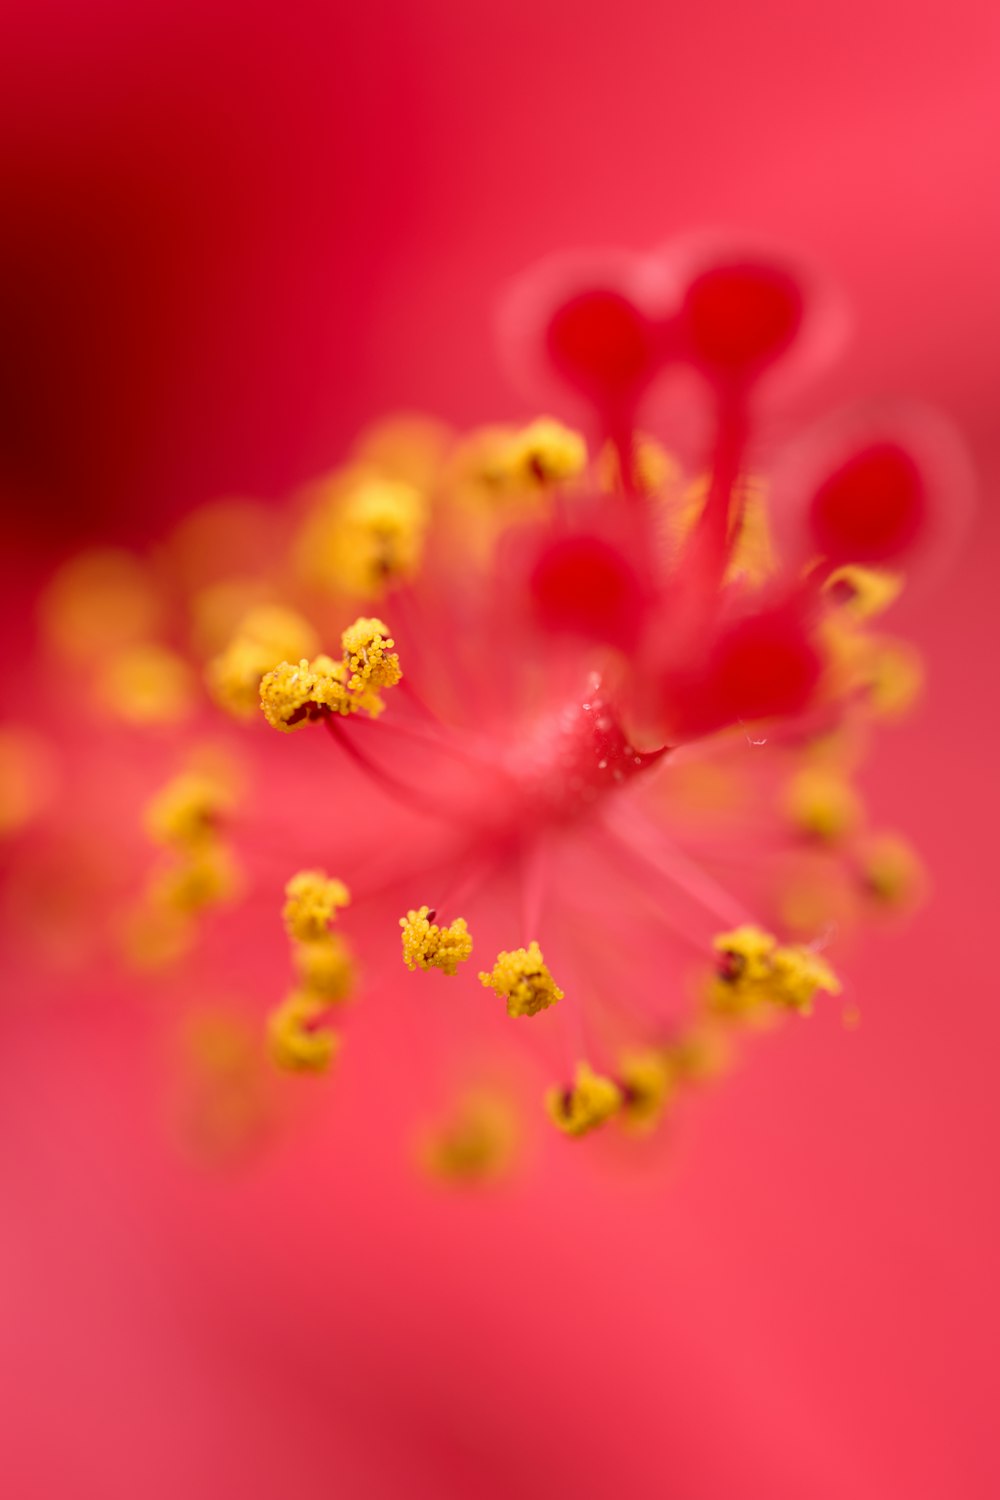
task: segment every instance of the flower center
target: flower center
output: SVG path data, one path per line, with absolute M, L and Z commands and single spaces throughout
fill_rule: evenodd
M 623 732 L 614 709 L 602 692 L 600 680 L 592 677 L 586 698 L 570 703 L 540 721 L 529 736 L 518 745 L 507 766 L 523 800 L 525 811 L 561 821 L 571 820 L 612 791 L 660 761 L 667 749 L 641 753 L 633 747 Z

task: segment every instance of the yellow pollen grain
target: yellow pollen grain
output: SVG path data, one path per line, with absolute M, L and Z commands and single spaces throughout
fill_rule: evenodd
M 459 964 L 466 962 L 471 955 L 473 944 L 465 919 L 460 917 L 443 927 L 433 922 L 431 909 L 426 906 L 411 910 L 399 922 L 402 932 L 403 961 L 410 970 L 438 968 L 447 975 L 455 976 Z
M 338 879 L 331 879 L 321 870 L 302 870 L 291 877 L 285 888 L 286 899 L 282 911 L 283 920 L 290 937 L 302 943 L 317 941 L 327 937 L 330 923 L 335 920 L 337 911 L 350 904 L 350 893 L 346 885 Z
M 573 1085 L 570 1089 L 552 1088 L 545 1095 L 545 1105 L 548 1115 L 557 1128 L 567 1135 L 579 1137 L 599 1127 L 618 1113 L 624 1105 L 624 1094 L 614 1080 L 596 1073 L 585 1063 L 580 1063 L 576 1068 Z
M 506 1001 L 507 1013 L 510 1017 L 533 1016 L 564 998 L 564 993 L 556 984 L 545 962 L 537 941 L 532 941 L 528 947 L 499 953 L 491 972 L 480 972 L 478 977 L 484 987 L 491 988 L 498 997 Z

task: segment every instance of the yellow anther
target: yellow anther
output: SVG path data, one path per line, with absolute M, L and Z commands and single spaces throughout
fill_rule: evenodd
M 923 868 L 914 850 L 903 838 L 893 834 L 879 834 L 868 839 L 859 851 L 859 870 L 864 886 L 873 899 L 888 908 L 908 907 L 920 894 L 925 881 Z
M 345 660 L 337 661 L 324 654 L 295 663 L 282 662 L 264 676 L 260 683 L 260 706 L 271 727 L 288 732 L 330 714 L 345 716 L 362 713 L 374 719 L 386 708 L 378 688 L 398 682 L 401 676 L 398 657 L 387 649 L 395 643 L 382 633 L 385 629 L 381 621 L 361 619 L 344 632 Z M 346 644 L 349 638 L 356 648 L 348 652 Z
M 533 1016 L 564 998 L 563 991 L 559 989 L 545 963 L 537 941 L 532 941 L 528 947 L 499 953 L 491 972 L 481 972 L 478 977 L 484 986 L 492 989 L 497 996 L 506 1001 L 508 1016 Z
M 330 933 L 324 936 L 294 944 L 293 962 L 303 992 L 330 1005 L 341 1003 L 349 998 L 355 988 L 356 966 L 346 941 L 337 934 Z
M 574 1136 L 581 1136 L 600 1126 L 619 1112 L 624 1102 L 623 1092 L 613 1080 L 596 1073 L 585 1063 L 580 1063 L 576 1069 L 573 1086 L 567 1089 L 555 1088 L 548 1090 L 545 1099 L 546 1109 L 553 1123 L 564 1133 Z
M 728 1031 L 711 1018 L 701 1018 L 684 1028 L 664 1050 L 671 1072 L 678 1084 L 698 1084 L 717 1078 L 731 1066 L 733 1052 L 732 1041 Z
M 76 555 L 56 572 L 42 598 L 42 621 L 47 635 L 59 650 L 78 659 L 98 659 L 108 651 L 147 637 L 159 624 L 161 608 L 153 582 L 140 560 L 124 550 L 92 549 Z
M 623 1096 L 623 1117 L 627 1123 L 641 1130 L 649 1129 L 659 1120 L 675 1085 L 676 1076 L 666 1049 L 650 1048 L 626 1053 L 621 1060 L 619 1075 Z
M 754 985 L 767 981 L 770 974 L 772 956 L 778 945 L 775 936 L 756 926 L 749 924 L 719 935 L 713 941 L 714 950 L 720 955 L 720 977 L 733 988 Z
M 526 488 L 556 484 L 577 477 L 585 470 L 587 462 L 586 443 L 581 435 L 550 417 L 540 417 L 512 435 L 496 454 L 497 469 L 496 477 L 500 482 Z
M 766 487 L 761 477 L 750 475 L 739 480 L 733 491 L 734 511 L 739 516 L 732 537 L 726 580 L 747 583 L 754 587 L 762 586 L 774 574 L 777 564 L 768 515 Z M 701 516 L 708 496 L 709 480 L 706 475 L 695 480 L 677 500 L 667 504 L 664 510 L 665 539 L 670 550 L 676 553 L 681 550 Z
M 174 778 L 159 791 L 147 806 L 145 818 L 147 830 L 155 842 L 183 849 L 190 849 L 204 844 L 216 835 L 221 820 L 231 807 L 232 799 L 228 789 L 220 782 L 210 776 L 196 773 L 185 773 Z
M 425 905 L 417 910 L 409 910 L 405 918 L 401 918 L 403 958 L 409 970 L 438 968 L 448 975 L 454 976 L 460 963 L 466 962 L 472 953 L 473 942 L 464 918 L 457 918 L 444 928 L 433 922 L 434 912 Z
M 825 581 L 824 590 L 832 603 L 856 620 L 865 620 L 883 612 L 891 606 L 902 591 L 903 577 L 890 572 L 854 565 L 846 565 L 834 570 Z
M 517 1146 L 516 1120 L 509 1101 L 492 1092 L 475 1091 L 458 1100 L 450 1115 L 438 1125 L 423 1132 L 419 1145 L 418 1155 L 421 1166 L 431 1175 L 447 1181 L 468 1184 L 494 1180 L 503 1175 L 511 1165 Z
M 30 824 L 43 810 L 51 799 L 56 777 L 52 751 L 47 741 L 33 730 L 10 726 L 0 727 L 0 838 L 14 834 Z
M 298 664 L 283 662 L 265 674 L 259 685 L 259 702 L 267 722 L 274 728 L 288 733 L 317 717 L 317 707 L 313 696 L 319 680 L 304 657 Z
M 262 677 L 280 664 L 308 659 L 315 651 L 318 643 L 312 627 L 294 611 L 275 605 L 263 605 L 249 611 L 243 618 L 229 646 L 209 663 L 206 676 L 209 689 L 216 702 L 229 712 L 239 717 L 251 717 L 257 707 Z
M 161 906 L 148 901 L 144 901 L 124 913 L 118 927 L 118 939 L 123 959 L 132 969 L 142 972 L 154 972 L 169 968 L 189 952 L 196 934 L 196 926 L 189 915 L 166 906 Z
M 919 652 L 906 642 L 883 636 L 870 642 L 865 675 L 869 701 L 874 712 L 881 718 L 894 720 L 905 716 L 920 696 L 924 682 L 923 664 Z
M 709 995 L 711 1006 L 724 1014 L 745 1015 L 764 1002 L 807 1013 L 817 991 L 839 994 L 840 986 L 830 966 L 810 948 L 796 945 L 781 946 L 772 934 L 748 925 L 715 938 L 714 947 L 720 957 L 719 970 Z
M 341 638 L 345 665 L 349 673 L 348 688 L 352 693 L 365 689 L 392 686 L 399 682 L 402 675 L 398 656 L 393 650 L 395 643 L 389 633 L 389 628 L 378 618 L 360 617 L 344 631 Z
M 811 949 L 803 946 L 783 946 L 776 949 L 772 961 L 772 972 L 768 987 L 769 998 L 776 1004 L 808 1014 L 816 994 L 821 991 L 833 995 L 841 993 L 841 986 L 830 965 Z
M 350 904 L 350 893 L 346 885 L 338 879 L 330 879 L 322 870 L 305 870 L 297 873 L 287 882 L 285 889 L 286 899 L 282 913 L 287 931 L 293 939 L 305 943 L 325 938 L 328 934 L 329 924 L 335 920 L 337 911 Z
M 95 687 L 96 699 L 107 711 L 126 722 L 140 725 L 177 723 L 189 716 L 194 706 L 195 680 L 187 664 L 175 652 L 154 643 L 143 643 L 122 648 L 102 661 Z
M 272 1011 L 268 1019 L 268 1039 L 272 1059 L 280 1068 L 291 1071 L 326 1072 L 339 1046 L 339 1037 L 325 1024 L 329 1015 L 329 1007 L 309 996 L 294 993 Z
M 827 842 L 835 842 L 856 830 L 863 818 L 863 806 L 859 796 L 841 774 L 832 768 L 820 767 L 807 767 L 798 772 L 791 780 L 785 790 L 784 799 L 785 810 L 793 826 L 802 834 Z
M 359 598 L 378 598 L 388 586 L 415 578 L 421 563 L 429 509 L 424 495 L 411 484 L 383 477 L 373 470 L 361 468 L 336 475 L 317 491 L 318 505 L 300 535 L 297 548 L 302 570 L 320 584 Z
M 229 850 L 212 840 L 203 846 L 186 850 L 178 860 L 162 869 L 154 879 L 151 892 L 154 903 L 183 915 L 192 915 L 234 899 L 240 888 L 239 868 Z
M 671 454 L 654 438 L 646 434 L 638 434 L 634 440 L 632 450 L 633 483 L 642 495 L 658 495 L 676 482 L 680 475 L 680 467 Z M 621 489 L 621 466 L 617 448 L 609 442 L 600 452 L 596 464 L 598 483 L 604 492 L 613 493 Z

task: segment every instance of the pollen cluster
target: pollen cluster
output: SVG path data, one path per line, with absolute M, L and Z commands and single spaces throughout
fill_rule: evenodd
M 339 1038 L 329 1025 L 332 1009 L 349 999 L 355 989 L 356 969 L 351 951 L 344 937 L 330 930 L 340 911 L 350 904 L 350 894 L 345 884 L 319 870 L 300 871 L 286 882 L 282 919 L 291 942 L 293 968 L 298 980 L 297 988 L 272 1010 L 268 1019 L 268 1034 L 271 1057 L 280 1069 L 302 1072 L 326 1072 L 339 1048 Z
M 479 981 L 506 1002 L 508 1016 L 512 1017 L 533 1016 L 564 998 L 564 993 L 556 984 L 544 960 L 538 942 L 533 940 L 528 947 L 499 952 L 492 971 L 479 973 Z
M 715 937 L 714 948 L 719 957 L 719 966 L 710 991 L 710 1003 L 720 1012 L 747 1013 L 767 1004 L 808 1014 L 817 993 L 840 994 L 841 985 L 829 964 L 816 952 L 802 945 L 781 945 L 773 935 L 753 925 L 747 925 Z
M 434 912 L 426 906 L 408 911 L 405 918 L 400 918 L 404 964 L 411 970 L 436 968 L 453 977 L 457 972 L 459 964 L 466 962 L 471 955 L 473 943 L 464 918 L 459 917 L 443 928 L 433 921 Z
M 402 675 L 398 656 L 392 649 L 394 642 L 382 621 L 372 618 L 360 618 L 342 634 L 342 658 L 338 661 L 324 654 L 295 663 L 283 661 L 266 673 L 259 685 L 260 706 L 268 723 L 274 728 L 287 732 L 332 715 L 348 716 L 359 713 L 375 719 L 386 707 L 378 689 L 398 684 Z

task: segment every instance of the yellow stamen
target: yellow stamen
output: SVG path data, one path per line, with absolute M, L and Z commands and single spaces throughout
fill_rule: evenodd
M 184 915 L 192 915 L 233 900 L 239 892 L 240 884 L 239 868 L 229 850 L 214 840 L 202 846 L 189 848 L 172 864 L 162 869 L 154 879 L 150 893 L 154 904 Z
M 272 1011 L 268 1019 L 268 1037 L 271 1055 L 278 1067 L 291 1071 L 326 1072 L 340 1044 L 339 1037 L 322 1022 L 328 1014 L 328 1007 L 308 995 L 293 994 Z
M 468 1094 L 458 1101 L 450 1115 L 439 1125 L 425 1131 L 419 1143 L 418 1158 L 423 1169 L 431 1175 L 449 1182 L 467 1184 L 494 1180 L 504 1175 L 511 1165 L 517 1146 L 516 1120 L 509 1102 L 493 1092 L 479 1090 Z
M 537 941 L 532 941 L 528 947 L 499 953 L 492 971 L 479 973 L 480 982 L 506 1001 L 508 1016 L 532 1016 L 556 1003 L 564 997 L 563 991 L 559 989 L 545 963 Z
M 897 908 L 910 906 L 918 897 L 925 882 L 924 870 L 916 853 L 904 839 L 895 834 L 879 834 L 867 840 L 859 852 L 860 873 L 866 889 L 875 900 L 886 907 Z
M 793 777 L 785 790 L 784 802 L 787 815 L 795 828 L 807 836 L 827 842 L 835 842 L 855 831 L 863 818 L 863 806 L 858 795 L 842 775 L 832 768 L 806 767 Z
M 188 717 L 194 708 L 195 680 L 185 661 L 173 651 L 154 643 L 142 643 L 122 648 L 102 661 L 95 685 L 95 697 L 106 710 L 124 722 L 141 725 L 178 723 Z
M 657 1123 L 675 1086 L 676 1078 L 667 1050 L 648 1048 L 626 1053 L 621 1060 L 619 1074 L 624 1096 L 623 1119 L 638 1130 L 648 1130 Z
M 348 999 L 354 990 L 356 977 L 356 966 L 346 941 L 338 934 L 330 933 L 308 941 L 296 943 L 293 950 L 293 961 L 303 992 L 328 1004 L 338 1004 Z
M 550 1118 L 561 1131 L 572 1136 L 581 1136 L 600 1126 L 620 1111 L 624 1102 L 623 1092 L 612 1079 L 597 1074 L 585 1063 L 580 1063 L 576 1069 L 573 1086 L 569 1089 L 551 1088 L 546 1095 L 545 1104 Z
M 473 942 L 464 918 L 457 918 L 444 928 L 433 922 L 431 909 L 425 905 L 417 910 L 409 910 L 405 918 L 401 918 L 403 958 L 409 970 L 439 968 L 447 975 L 454 976 L 460 963 L 466 962 L 472 953 Z
M 172 779 L 153 798 L 146 808 L 146 828 L 155 842 L 180 849 L 190 849 L 203 845 L 215 836 L 221 820 L 232 806 L 232 797 L 228 789 L 219 781 L 207 775 L 186 772 Z
M 243 618 L 229 646 L 209 663 L 206 675 L 209 690 L 217 703 L 234 716 L 248 718 L 256 711 L 262 677 L 283 662 L 307 660 L 316 650 L 318 642 L 312 627 L 297 612 L 275 605 L 263 605 L 249 611 Z
M 299 538 L 297 551 L 303 571 L 317 583 L 359 598 L 377 598 L 389 587 L 415 578 L 421 564 L 428 511 L 425 496 L 411 484 L 383 477 L 370 469 L 361 468 L 336 475 L 318 490 L 318 503 Z
M 722 961 L 722 968 L 710 988 L 709 1001 L 713 1009 L 727 1015 L 744 1016 L 766 1003 L 808 1014 L 816 992 L 840 993 L 840 985 L 831 967 L 810 948 L 797 945 L 781 946 L 774 936 L 757 927 L 748 925 L 716 937 L 714 946 Z
M 832 571 L 823 587 L 836 607 L 858 621 L 869 619 L 890 607 L 902 590 L 903 578 L 890 572 L 853 565 L 846 565 Z
M 286 899 L 282 913 L 287 931 L 293 939 L 305 943 L 327 938 L 329 924 L 335 920 L 337 910 L 350 905 L 350 893 L 346 885 L 338 879 L 330 879 L 322 870 L 305 870 L 297 873 L 287 882 L 285 889 Z
M 398 683 L 402 676 L 398 655 L 393 650 L 395 643 L 389 633 L 389 628 L 378 618 L 360 617 L 342 633 L 342 645 L 345 665 L 350 674 L 347 686 L 350 692 L 356 693 L 366 689 L 392 686 Z

